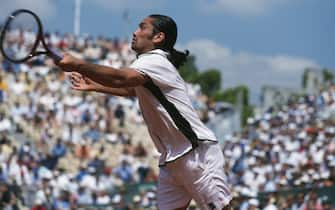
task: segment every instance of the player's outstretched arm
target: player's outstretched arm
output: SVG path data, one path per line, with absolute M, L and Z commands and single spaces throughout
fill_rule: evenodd
M 74 57 L 69 54 L 65 54 L 62 60 L 56 63 L 62 70 L 67 72 L 72 71 L 78 72 L 84 76 L 87 77 L 93 81 L 107 87 L 116 88 L 124 88 L 133 87 L 137 86 L 142 85 L 147 81 L 147 78 L 142 74 L 132 69 L 126 68 L 121 69 L 117 69 L 110 67 L 94 64 L 88 63 L 83 60 L 78 59 Z
M 132 88 L 113 88 L 104 86 L 84 76 L 79 73 L 75 72 L 71 72 L 69 76 L 69 78 L 71 82 L 71 88 L 75 90 L 84 91 L 94 91 L 113 95 L 120 96 L 126 96 L 124 97 L 131 96 L 136 96 L 135 90 Z

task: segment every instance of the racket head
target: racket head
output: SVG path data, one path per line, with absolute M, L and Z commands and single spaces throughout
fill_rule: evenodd
M 37 15 L 31 11 L 25 9 L 21 9 L 13 12 L 11 14 L 6 20 L 5 24 L 3 26 L 0 36 L 0 50 L 4 57 L 8 60 L 14 63 L 21 63 L 25 62 L 37 54 L 36 53 L 42 34 L 42 26 L 40 21 Z M 38 52 L 38 54 L 45 54 L 48 52 Z

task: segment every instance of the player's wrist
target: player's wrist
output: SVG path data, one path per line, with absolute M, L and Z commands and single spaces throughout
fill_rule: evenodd
M 75 64 L 75 68 L 77 72 L 81 73 L 85 73 L 87 71 L 87 67 L 88 63 L 87 64 L 84 60 L 80 60 L 78 59 Z

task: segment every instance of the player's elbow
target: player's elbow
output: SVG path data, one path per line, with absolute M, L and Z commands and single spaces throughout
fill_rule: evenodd
M 132 78 L 118 78 L 120 79 L 115 79 L 111 80 L 109 84 L 111 87 L 118 88 L 124 88 L 137 86 L 133 84 L 136 84 L 136 81 Z
M 140 74 L 131 72 L 132 73 L 128 73 L 124 74 L 116 79 L 111 81 L 111 85 L 114 87 L 119 88 L 134 87 L 139 86 L 145 83 L 145 78 L 141 75 Z

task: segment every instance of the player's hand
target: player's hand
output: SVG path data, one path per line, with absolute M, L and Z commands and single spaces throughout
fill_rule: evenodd
M 96 83 L 90 79 L 84 76 L 79 73 L 75 72 L 71 72 L 71 73 L 69 76 L 71 84 L 71 88 L 75 90 L 87 91 L 91 91 L 96 89 L 97 87 L 97 83 Z
M 56 62 L 56 65 L 62 69 L 63 71 L 70 72 L 78 71 L 78 70 L 80 66 L 81 65 L 85 63 L 86 62 L 80 59 L 76 58 L 68 53 L 65 53 L 63 57 L 60 61 Z

